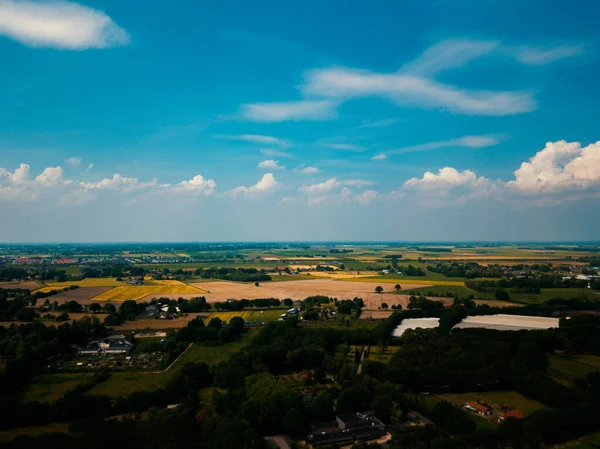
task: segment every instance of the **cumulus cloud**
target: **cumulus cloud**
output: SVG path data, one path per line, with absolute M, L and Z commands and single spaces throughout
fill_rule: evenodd
M 240 135 L 216 135 L 215 137 L 224 139 L 245 141 L 250 142 L 271 145 L 276 145 L 280 146 L 284 148 L 291 146 L 291 143 L 289 141 L 272 136 L 261 135 L 247 134 Z
M 459 171 L 452 167 L 445 167 L 440 169 L 437 174 L 429 171 L 424 174 L 422 178 L 414 177 L 408 180 L 404 184 L 405 187 L 416 187 L 429 189 L 444 188 L 449 188 L 459 186 L 472 185 L 482 178 L 478 178 L 474 171 L 469 170 Z
M 524 64 L 538 65 L 542 65 L 557 61 L 558 60 L 580 55 L 583 54 L 584 50 L 583 46 L 569 45 L 560 45 L 558 46 L 544 49 L 526 46 L 519 47 L 516 51 L 515 56 L 518 61 Z
M 23 184 L 29 180 L 30 172 L 30 166 L 27 164 L 20 164 L 19 168 L 18 168 L 12 173 L 7 173 L 9 178 L 13 184 L 18 185 Z
M 584 189 L 594 186 L 600 186 L 600 141 L 582 148 L 579 142 L 568 143 L 563 140 L 552 143 L 548 142 L 544 148 L 526 162 L 522 163 L 519 169 L 514 172 L 515 179 L 507 183 L 508 187 L 526 194 L 549 193 L 573 189 Z
M 66 160 L 66 161 L 68 164 L 75 167 L 80 165 L 82 161 L 82 159 L 78 157 L 71 157 Z
M 337 178 L 331 178 L 326 181 L 310 185 L 301 186 L 298 190 L 301 192 L 308 194 L 321 194 L 329 192 L 335 188 L 338 184 Z
M 43 186 L 52 186 L 58 184 L 62 179 L 62 168 L 59 166 L 55 167 L 49 167 L 45 168 L 43 172 L 35 178 L 35 182 Z
M 320 172 L 320 168 L 313 166 L 305 166 L 303 165 L 293 170 L 297 172 L 304 174 L 314 174 Z
M 127 32 L 121 28 L 108 16 L 103 12 L 71 2 L 57 1 L 42 2 L 3 0 L 0 4 L 0 35 L 4 35 L 23 44 L 35 47 L 50 47 L 62 49 L 77 50 L 92 48 L 105 48 L 128 44 L 130 39 Z
M 260 162 L 259 161 L 258 167 L 261 168 L 271 169 L 278 170 L 285 169 L 285 166 L 283 166 L 279 165 L 279 161 L 271 159 L 267 159 Z
M 324 101 L 299 101 L 245 104 L 241 106 L 240 113 L 241 117 L 248 120 L 260 122 L 277 122 L 288 121 L 311 120 L 327 120 L 337 117 L 336 106 L 333 102 L 322 100 Z
M 103 178 L 102 180 L 95 182 L 81 182 L 80 186 L 86 189 L 95 190 L 93 189 L 104 190 L 116 190 L 129 191 L 140 187 L 141 185 L 137 178 L 124 177 L 119 174 L 115 174 L 110 178 Z M 154 184 L 156 183 L 145 183 L 145 185 Z
M 473 135 L 442 141 L 429 142 L 417 145 L 405 147 L 388 151 L 389 154 L 399 154 L 413 152 L 433 150 L 443 148 L 459 147 L 468 148 L 482 148 L 494 146 L 499 144 L 503 141 L 500 137 L 492 135 Z
M 215 193 L 215 190 L 217 185 L 215 181 L 211 179 L 205 179 L 202 175 L 198 174 L 191 179 L 186 181 L 183 181 L 176 186 L 174 190 L 184 192 L 195 193 L 200 195 L 209 196 Z
M 529 112 L 536 108 L 536 103 L 530 92 L 495 91 L 462 89 L 457 87 L 440 83 L 431 79 L 402 73 L 378 73 L 362 70 L 341 67 L 307 71 L 303 90 L 308 95 L 316 95 L 347 100 L 360 97 L 377 96 L 385 98 L 402 105 L 420 106 L 426 108 L 440 108 L 464 114 L 498 116 Z
M 377 153 L 370 159 L 375 160 L 384 160 L 388 158 L 388 156 L 384 153 Z
M 376 190 L 365 190 L 365 191 L 355 196 L 355 200 L 361 204 L 365 205 L 370 203 L 377 198 L 379 194 Z
M 226 192 L 233 196 L 243 194 L 251 196 L 256 195 L 256 196 L 271 193 L 282 185 L 277 181 L 272 173 L 265 173 L 262 177 L 257 183 L 249 187 L 245 186 L 240 186 Z

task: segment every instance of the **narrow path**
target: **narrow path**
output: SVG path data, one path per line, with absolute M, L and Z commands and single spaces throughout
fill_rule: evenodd
M 190 349 L 193 344 L 194 343 L 190 343 L 186 349 L 166 368 L 164 370 L 158 371 L 154 371 L 148 372 L 151 374 L 159 374 L 167 372 L 186 352 Z
M 365 358 L 370 347 L 370 346 L 365 345 L 362 349 L 360 360 L 358 365 L 356 374 L 360 374 L 362 371 L 362 366 L 364 359 Z

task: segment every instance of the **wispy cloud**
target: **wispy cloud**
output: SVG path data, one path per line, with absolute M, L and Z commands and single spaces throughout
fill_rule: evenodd
M 80 165 L 82 161 L 82 159 L 78 157 L 71 157 L 66 160 L 66 161 L 69 165 L 74 166 L 74 167 Z
M 385 127 L 390 126 L 399 122 L 399 118 L 388 118 L 384 119 L 371 121 L 365 121 L 361 124 L 361 128 L 370 128 Z
M 337 117 L 336 106 L 333 102 L 323 100 L 321 101 L 300 101 L 246 104 L 242 105 L 240 109 L 240 114 L 242 118 L 253 121 L 262 122 L 277 122 L 288 121 L 311 120 L 328 120 Z
M 306 166 L 302 165 L 299 167 L 294 169 L 295 172 L 298 172 L 304 174 L 313 174 L 321 172 L 319 171 L 321 170 L 317 167 L 313 166 Z
M 130 41 L 129 34 L 103 12 L 74 3 L 59 1 L 40 2 L 4 0 L 0 2 L 0 35 L 4 35 L 26 45 L 37 47 L 50 47 L 62 49 L 77 50 L 92 48 L 104 48 L 125 45 Z
M 354 144 L 342 143 L 331 143 L 329 144 L 324 144 L 326 147 L 337 150 L 348 151 L 357 152 L 361 152 L 365 150 L 365 148 Z
M 398 104 L 417 106 L 428 108 L 440 108 L 464 114 L 498 116 L 529 112 L 536 108 L 536 103 L 531 94 L 527 92 L 493 91 L 463 89 L 422 77 L 397 73 L 380 73 L 340 67 L 335 68 L 311 70 L 306 73 L 306 81 L 303 87 L 305 94 L 314 95 L 347 100 L 360 97 L 377 96 L 389 99 Z
M 520 62 L 524 64 L 542 65 L 562 59 L 578 56 L 584 53 L 584 46 L 568 45 L 559 45 L 559 46 L 547 48 L 539 48 L 524 46 L 517 48 L 515 57 Z
M 443 148 L 459 147 L 470 148 L 483 148 L 497 145 L 503 141 L 499 136 L 489 135 L 473 135 L 442 141 L 430 142 L 412 146 L 405 147 L 393 150 L 387 151 L 387 154 L 400 154 L 413 152 L 433 150 Z
M 430 47 L 418 58 L 414 61 L 403 66 L 400 71 L 406 73 L 410 73 L 416 75 L 425 75 L 430 76 L 438 72 L 443 70 L 461 67 L 471 61 L 484 55 L 488 54 L 498 47 L 499 41 L 487 41 L 464 39 L 450 39 L 438 43 Z
M 259 151 L 264 155 L 270 157 L 292 158 L 294 158 L 294 156 L 290 153 L 274 149 L 268 148 L 263 148 Z
M 376 154 L 370 159 L 375 160 L 384 160 L 388 158 L 388 156 L 384 153 L 380 153 Z
M 288 140 L 282 139 L 276 137 L 263 135 L 246 134 L 238 135 L 223 135 L 219 134 L 214 136 L 215 138 L 231 140 L 236 140 L 269 145 L 276 145 L 280 146 L 284 148 L 291 146 L 291 144 Z

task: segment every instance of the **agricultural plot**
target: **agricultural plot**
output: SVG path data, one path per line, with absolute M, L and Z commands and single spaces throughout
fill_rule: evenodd
M 200 288 L 177 281 L 153 281 L 153 285 L 143 285 L 137 286 L 131 285 L 115 287 L 91 299 L 98 301 L 115 301 L 120 302 L 128 300 L 139 300 L 150 295 L 177 294 L 190 294 L 201 295 L 205 292 Z
M 72 290 L 67 290 L 60 293 L 49 298 L 52 303 L 56 301 L 60 303 L 71 301 L 77 301 L 81 303 L 85 303 L 97 296 L 109 290 L 114 287 L 82 287 Z
M 45 285 L 49 287 L 67 287 L 72 285 L 76 285 L 80 287 L 111 287 L 123 285 L 127 285 L 122 282 L 116 280 L 116 278 L 86 278 L 79 281 L 53 282 L 46 282 Z
M 207 322 L 214 318 L 218 318 L 225 322 L 229 322 L 234 317 L 241 317 L 246 322 L 266 322 L 277 321 L 283 313 L 285 313 L 286 309 L 272 309 L 261 311 L 253 310 L 248 310 L 228 312 L 215 312 L 206 318 Z
M 54 423 L 45 425 L 11 429 L 0 431 L 0 442 L 8 442 L 20 436 L 27 436 L 32 437 L 55 432 L 68 433 L 69 423 Z
M 474 328 L 483 328 L 487 329 L 511 331 L 522 330 L 541 330 L 559 327 L 559 319 L 546 317 L 499 314 L 495 315 L 469 316 L 453 327 L 453 329 Z
M 25 281 L 21 282 L 0 282 L 0 289 L 25 289 L 33 291 L 40 288 L 40 284 L 35 281 Z
M 374 346 L 376 345 L 370 347 L 369 353 L 367 359 L 373 361 L 381 362 L 386 364 L 390 362 L 390 360 L 395 353 L 400 349 L 400 347 L 392 346 L 386 347 L 384 351 L 381 346 Z
M 443 286 L 463 286 L 465 285 L 463 280 L 447 280 L 453 278 L 446 278 L 442 279 L 431 277 L 405 277 L 397 276 L 399 277 L 385 276 L 368 276 L 366 277 L 355 277 L 348 279 L 348 281 L 357 282 L 382 283 L 385 284 L 399 284 L 404 287 L 404 284 L 410 284 L 410 288 L 415 289 L 434 285 Z
M 592 355 L 578 355 L 568 359 L 566 356 L 552 355 L 549 359 L 547 374 L 552 377 L 556 381 L 566 386 L 573 387 L 573 381 L 577 378 L 585 378 L 591 372 L 600 371 L 600 357 Z

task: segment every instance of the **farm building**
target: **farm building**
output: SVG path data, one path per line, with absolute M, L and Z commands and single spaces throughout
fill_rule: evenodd
M 395 337 L 399 337 L 403 335 L 407 330 L 412 329 L 418 329 L 422 328 L 426 329 L 433 328 L 437 328 L 439 325 L 439 318 L 410 318 L 408 319 L 403 319 L 401 323 L 394 330 L 392 334 Z
M 474 402 L 470 401 L 472 402 L 469 402 L 465 403 L 464 407 L 468 410 L 478 414 L 482 416 L 486 416 L 491 414 L 491 410 L 490 407 Z
M 376 417 L 357 412 L 338 415 L 335 422 L 315 424 L 312 428 L 311 433 L 307 436 L 306 441 L 313 446 L 351 441 L 362 439 L 372 439 L 384 436 L 387 432 L 384 424 Z
M 557 318 L 502 314 L 495 315 L 469 316 L 465 318 L 452 329 L 473 328 L 482 328 L 498 330 L 534 330 L 555 328 L 559 328 L 559 319 Z
M 522 419 L 524 419 L 524 415 L 521 411 L 514 409 L 516 410 L 511 410 L 507 412 L 501 413 L 498 419 L 499 424 L 500 423 L 509 418 Z

